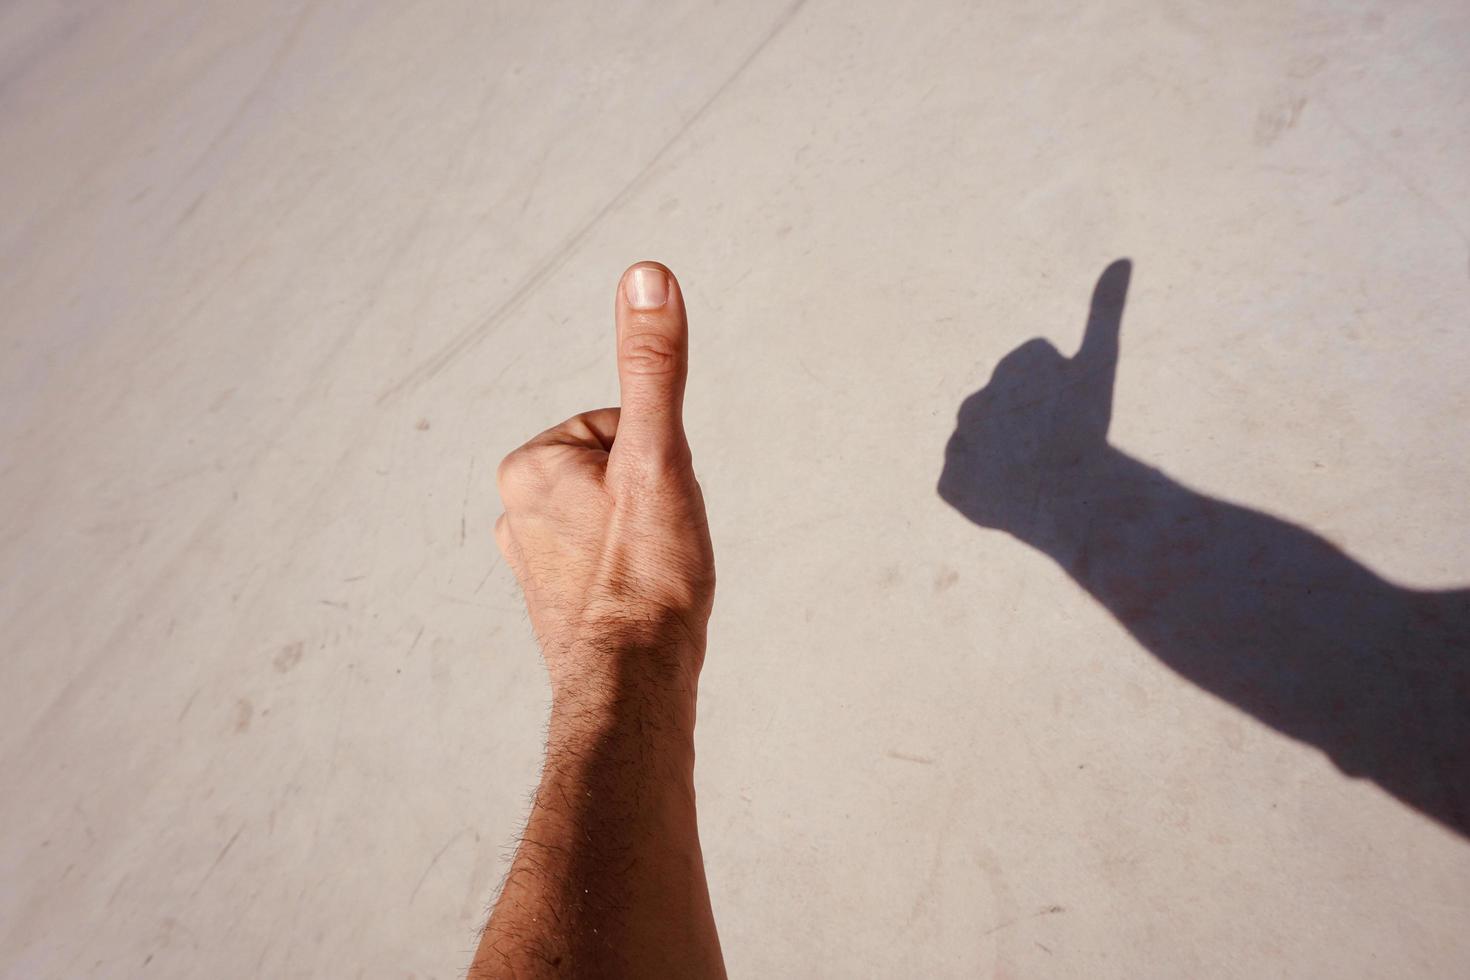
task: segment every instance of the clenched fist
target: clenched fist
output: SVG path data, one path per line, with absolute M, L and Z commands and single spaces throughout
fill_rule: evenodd
M 554 704 L 597 707 L 599 702 L 625 695 L 630 686 L 691 701 L 705 649 L 706 623 L 712 607 L 715 574 L 707 520 L 682 423 L 682 403 L 688 360 L 686 313 L 678 283 L 664 265 L 644 261 L 625 271 L 616 296 L 617 356 L 622 406 L 581 413 L 533 438 L 503 459 L 497 477 L 505 511 L 494 525 L 498 545 L 519 580 L 550 674 Z

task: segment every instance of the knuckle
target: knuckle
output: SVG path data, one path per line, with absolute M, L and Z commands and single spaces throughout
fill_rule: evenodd
M 499 464 L 496 475 L 497 485 L 503 497 L 515 494 L 535 482 L 538 466 L 524 447 L 511 452 Z
M 513 451 L 502 459 L 498 465 L 496 473 L 496 481 L 498 486 L 502 491 L 514 481 L 516 472 L 520 464 L 518 458 L 518 451 Z
M 665 375 L 674 373 L 680 365 L 680 345 L 676 340 L 664 334 L 655 332 L 643 332 L 630 335 L 623 340 L 621 355 L 623 365 L 632 373 L 646 375 Z

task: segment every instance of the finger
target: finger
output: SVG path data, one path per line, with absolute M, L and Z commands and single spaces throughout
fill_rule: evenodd
M 1101 275 L 1094 289 L 1086 327 L 1081 345 L 1073 360 L 1089 375 L 1100 374 L 1110 379 L 1115 373 L 1119 354 L 1119 336 L 1123 311 L 1131 276 L 1131 260 L 1119 259 L 1110 264 Z
M 621 392 L 621 412 L 611 465 L 665 463 L 686 450 L 682 423 L 682 405 L 687 368 L 687 321 L 679 284 L 667 268 L 656 262 L 640 262 L 624 272 L 616 300 L 617 358 Z
M 611 449 L 618 429 L 620 410 L 617 406 L 580 413 L 536 436 L 526 444 L 526 448 L 551 445 L 566 445 L 587 449 L 607 451 Z

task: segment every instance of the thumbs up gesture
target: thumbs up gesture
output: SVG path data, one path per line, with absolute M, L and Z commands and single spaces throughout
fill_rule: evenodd
M 1074 500 L 1103 489 L 1090 483 L 1096 475 L 1098 461 L 1106 452 L 1119 350 L 1119 333 L 1131 275 L 1131 262 L 1122 258 L 1106 268 L 1094 288 L 1081 346 L 1072 357 L 1066 357 L 1045 339 L 1031 339 L 1005 356 L 996 366 L 988 383 L 964 401 L 945 451 L 945 462 L 937 490 L 941 497 L 977 524 L 1006 531 L 1024 539 L 1033 535 L 1048 506 L 1059 500 Z
M 497 543 L 519 582 L 550 673 L 554 703 L 592 706 L 627 696 L 630 687 L 671 695 L 692 707 L 716 579 L 705 508 L 682 424 L 682 403 L 688 363 L 687 321 L 681 290 L 670 270 L 657 263 L 641 262 L 625 271 L 614 303 L 622 407 L 583 412 L 533 438 L 504 458 L 496 475 L 505 511 L 494 524 Z

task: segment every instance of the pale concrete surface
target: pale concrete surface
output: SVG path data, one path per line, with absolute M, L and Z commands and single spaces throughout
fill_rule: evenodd
M 0 264 L 3 640 L 0 668 L 0 969 L 6 977 L 454 977 L 464 968 L 537 774 L 546 688 L 511 576 L 493 554 L 494 464 L 509 447 L 574 411 L 616 401 L 610 313 L 615 276 L 633 259 L 660 258 L 681 274 L 696 330 L 688 422 L 713 521 L 721 582 L 701 702 L 699 792 L 709 878 L 731 974 L 752 977 L 1449 977 L 1470 974 L 1470 841 L 1169 670 L 1045 556 L 956 514 L 934 492 L 956 409 L 1006 353 L 1036 335 L 1074 351 L 1094 280 L 1113 258 L 1134 259 L 1111 440 L 1189 486 L 1317 531 L 1387 580 L 1428 590 L 1470 584 L 1470 8 L 1458 0 L 1424 3 L 706 4 L 252 3 L 13 3 L 0 10 Z

